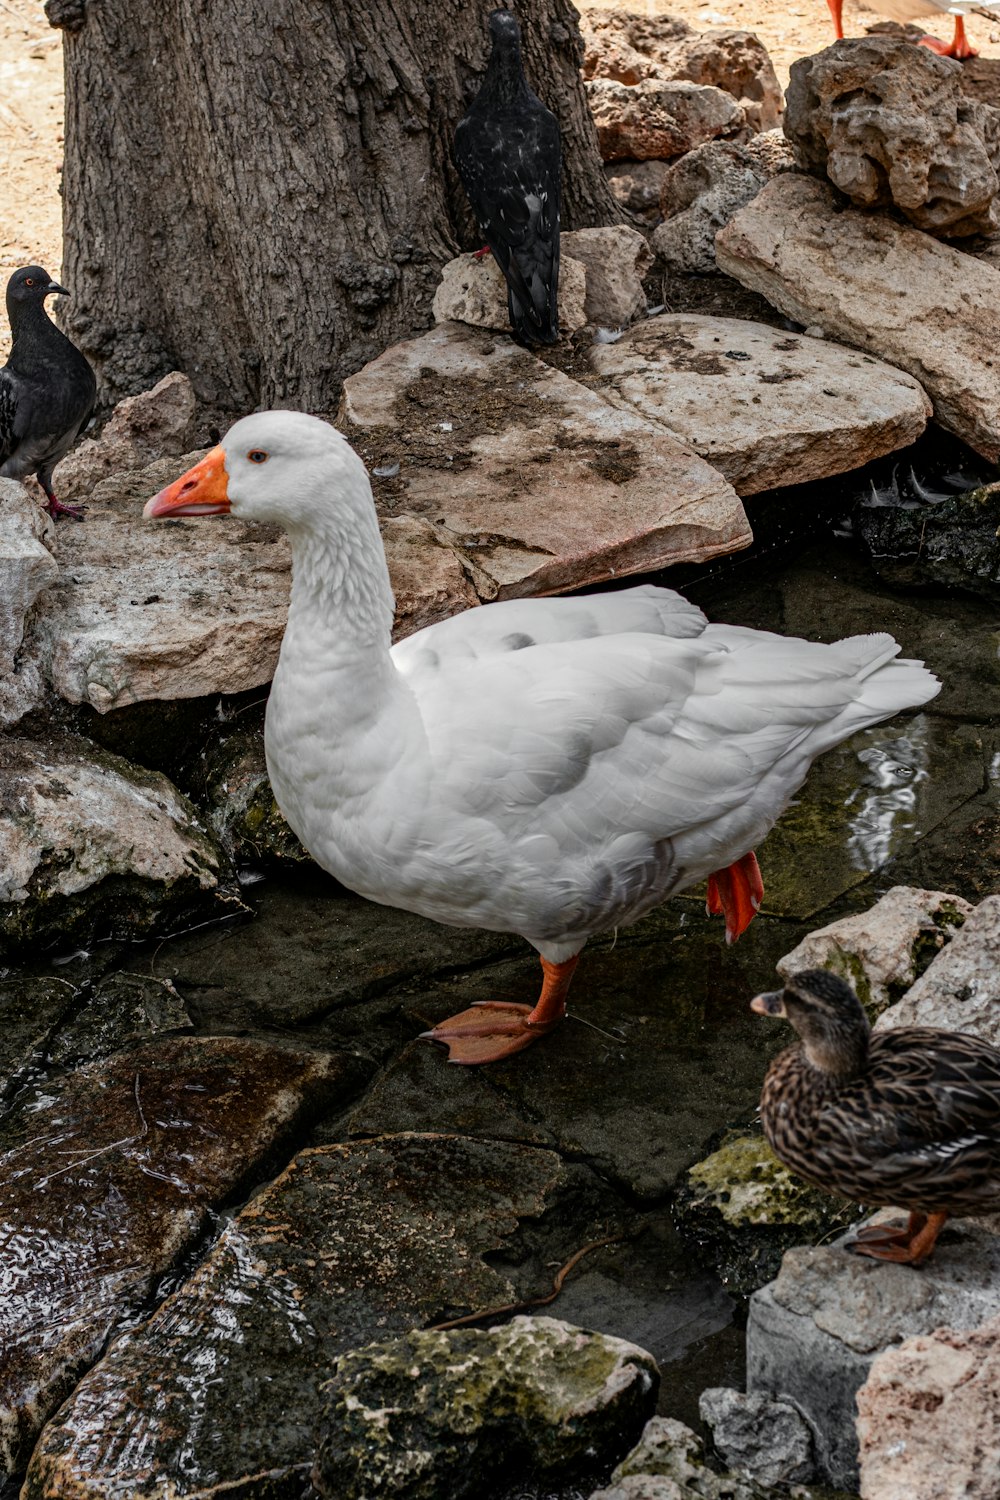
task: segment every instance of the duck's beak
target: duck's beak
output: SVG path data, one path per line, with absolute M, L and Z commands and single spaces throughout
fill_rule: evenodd
M 760 1015 L 785 1018 L 786 1012 L 783 997 L 783 991 L 761 993 L 750 1002 L 750 1009 Z
M 203 459 L 174 482 L 163 489 L 146 503 L 143 512 L 145 518 L 177 517 L 225 514 L 230 512 L 224 449 L 218 444 Z

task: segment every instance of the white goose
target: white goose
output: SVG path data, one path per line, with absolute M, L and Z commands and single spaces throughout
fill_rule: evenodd
M 920 663 L 895 659 L 900 648 L 887 634 L 857 637 L 829 645 L 707 622 L 701 611 L 671 591 L 648 586 L 582 598 L 509 601 L 463 613 L 390 646 L 394 603 L 367 472 L 344 438 L 319 418 L 278 410 L 245 417 L 200 463 L 146 504 L 145 516 L 232 515 L 277 524 L 288 532 L 294 558 L 289 618 L 266 714 L 267 765 L 277 803 L 317 863 L 362 896 L 449 924 L 520 933 L 540 952 L 544 985 L 536 1007 L 496 1003 L 464 1011 L 427 1034 L 447 1044 L 452 1062 L 481 1063 L 509 1057 L 560 1021 L 573 969 L 588 937 L 634 921 L 666 897 L 709 877 L 709 910 L 725 912 L 729 942 L 747 927 L 764 894 L 752 846 L 771 829 L 818 755 L 858 730 L 933 698 L 940 684 Z

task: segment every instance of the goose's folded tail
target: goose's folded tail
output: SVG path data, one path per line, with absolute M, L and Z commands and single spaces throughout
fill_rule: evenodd
M 902 710 L 919 707 L 933 699 L 941 690 L 941 682 L 920 660 L 899 658 L 900 646 L 887 633 L 847 638 L 837 643 L 837 649 L 845 654 L 846 661 L 853 661 L 859 688 L 858 696 L 849 713 L 853 728 L 859 729 L 878 722 Z

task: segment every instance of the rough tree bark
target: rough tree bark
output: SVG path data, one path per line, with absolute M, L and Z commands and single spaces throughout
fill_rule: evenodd
M 394 341 L 429 323 L 431 298 L 442 262 L 478 241 L 449 155 L 454 128 L 479 84 L 487 59 L 486 0 L 230 0 L 226 4 L 192 0 L 48 0 L 49 21 L 65 29 L 66 89 L 63 279 L 72 291 L 64 326 L 98 368 L 104 402 L 144 389 L 172 368 L 187 372 L 204 401 L 232 411 L 285 403 L 317 412 L 334 408 L 342 378 Z M 605 182 L 579 71 L 581 43 L 571 0 L 520 0 L 526 72 L 534 88 L 559 117 L 563 136 L 563 226 L 569 229 L 620 218 Z

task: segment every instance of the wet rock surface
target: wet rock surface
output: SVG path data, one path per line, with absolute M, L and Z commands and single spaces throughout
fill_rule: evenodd
M 838 41 L 817 55 L 792 64 L 784 126 L 801 166 L 827 178 L 859 207 L 896 207 L 915 227 L 937 234 L 959 237 L 994 231 L 1000 223 L 997 168 L 1000 163 L 1000 110 L 971 99 L 962 87 L 962 64 L 897 37 L 873 36 Z
M 272 793 L 266 769 L 262 726 L 237 729 L 206 748 L 202 764 L 195 776 L 199 800 L 208 810 L 208 823 L 214 835 L 238 868 L 295 865 L 308 861 L 310 857 L 292 832 L 279 809 Z
M 193 1277 L 161 1306 L 145 1326 L 122 1336 L 82 1381 L 35 1450 L 25 1486 L 25 1499 L 126 1488 L 131 1498 L 161 1496 L 167 1484 L 176 1499 L 239 1485 L 245 1498 L 297 1492 L 308 1477 L 323 1400 L 320 1389 L 340 1353 L 451 1315 L 509 1304 L 517 1295 L 513 1282 L 482 1258 L 505 1247 L 523 1216 L 536 1219 L 574 1191 L 574 1174 L 553 1153 L 499 1142 L 472 1142 L 446 1135 L 411 1134 L 305 1152 L 231 1223 Z M 233 1410 L 253 1411 L 254 1424 L 233 1430 Z M 184 1432 L 184 1472 L 176 1464 L 176 1432 Z
M 450 322 L 421 337 L 395 346 L 345 383 L 342 427 L 376 476 L 376 499 L 384 512 L 403 512 L 422 521 L 459 558 L 481 599 L 518 597 L 579 587 L 685 559 L 718 555 L 747 545 L 750 532 L 737 498 L 721 476 L 693 452 L 634 413 L 622 411 L 504 338 L 492 340 Z
M 1000 1319 L 995 1318 L 969 1333 L 946 1328 L 910 1340 L 879 1355 L 858 1395 L 858 1433 L 860 1445 L 860 1491 L 865 1500 L 959 1500 L 991 1500 L 1000 1490 Z
M 1000 602 L 1000 486 L 993 484 L 955 495 L 929 495 L 923 504 L 886 491 L 873 491 L 855 510 L 855 525 L 877 572 L 888 582 L 907 588 L 955 588 L 979 595 L 994 606 Z
M 40 1060 L 75 1008 L 75 989 L 69 981 L 50 976 L 0 978 L 0 1108 L 7 1104 L 19 1085 Z
M 871 909 L 847 916 L 809 934 L 798 946 L 778 962 L 777 971 L 784 981 L 810 968 L 826 968 L 848 980 L 872 1020 L 903 997 L 956 934 L 975 907 L 957 895 L 901 886 L 889 890 Z
M 811 1187 L 781 1164 L 759 1133 L 730 1131 L 712 1154 L 688 1169 L 675 1197 L 675 1211 L 680 1227 L 731 1290 L 747 1296 L 777 1274 L 785 1251 L 795 1245 L 818 1242 L 855 1221 L 861 1211 L 853 1204 Z
M 778 1278 L 751 1298 L 747 1338 L 747 1389 L 775 1398 L 792 1397 L 815 1434 L 817 1470 L 829 1482 L 852 1490 L 857 1484 L 858 1449 L 854 1423 L 856 1393 L 867 1378 L 874 1358 L 893 1343 L 944 1326 L 965 1331 L 1000 1313 L 1000 1238 L 965 1221 L 954 1221 L 942 1233 L 932 1259 L 918 1269 L 854 1257 L 841 1244 L 792 1250 L 786 1254 Z
M 343 1355 L 330 1382 L 323 1387 L 325 1402 L 313 1479 L 321 1495 L 352 1500 L 376 1493 L 413 1500 L 484 1495 L 524 1471 L 550 1480 L 614 1461 L 635 1440 L 653 1407 L 659 1376 L 651 1356 L 636 1346 L 547 1317 L 518 1317 L 505 1327 L 487 1330 L 420 1331 Z
M 226 885 L 226 858 L 201 824 L 192 805 L 161 774 L 142 770 L 75 738 L 45 741 L 5 738 L 0 776 L 0 953 L 50 948 L 53 944 L 111 934 L 124 937 L 174 929 L 193 918 L 239 911 L 240 901 Z
M 887 217 L 850 209 L 837 213 L 833 190 L 807 177 L 788 172 L 775 178 L 716 237 L 718 267 L 763 295 L 788 316 L 893 363 L 918 378 L 932 400 L 937 421 L 994 463 L 1000 456 L 1000 367 L 993 357 L 1000 330 L 1000 274 L 979 261 Z
M 740 320 L 668 314 L 646 319 L 614 344 L 595 346 L 590 362 L 620 398 L 649 420 L 661 423 L 720 470 L 741 496 L 837 474 L 915 441 L 926 425 L 931 405 L 915 379 L 868 356 L 832 343 Z
M 0 1333 L 5 1355 L 0 1371 L 0 1469 L 15 1474 L 26 1462 L 36 1433 L 116 1330 L 141 1311 L 157 1280 L 205 1232 L 209 1213 L 274 1163 L 274 1155 L 344 1080 L 352 1080 L 353 1064 L 298 1047 L 239 1039 L 176 1038 L 140 1044 L 27 1093 L 0 1127 L 0 1236 L 5 1250 L 0 1261 Z

